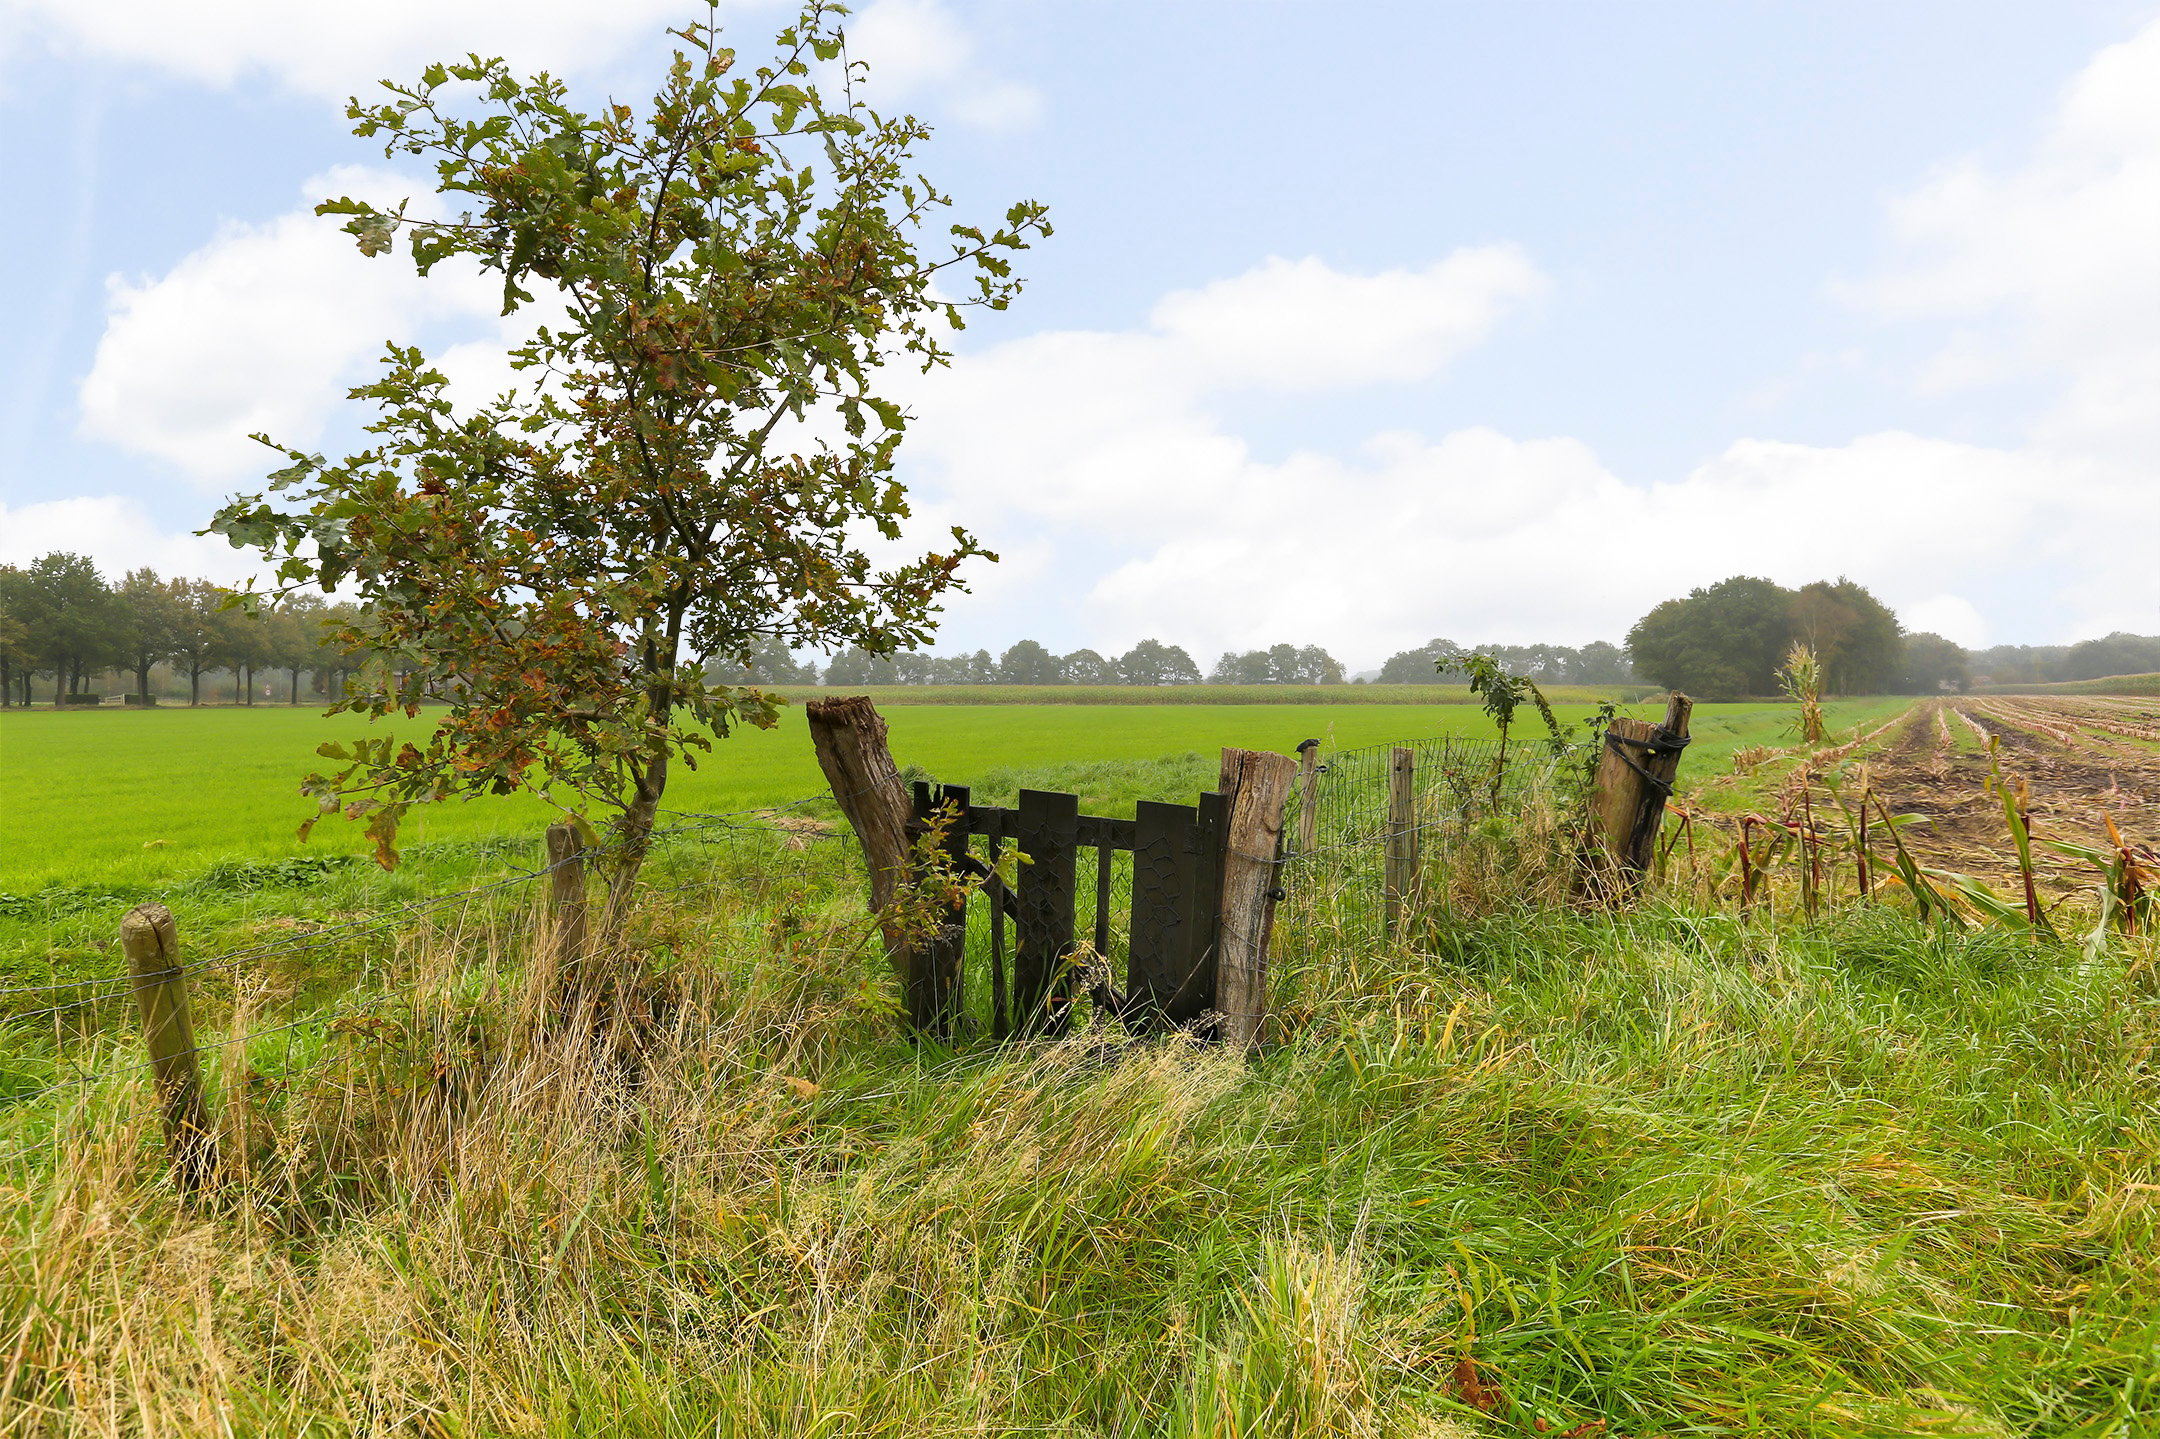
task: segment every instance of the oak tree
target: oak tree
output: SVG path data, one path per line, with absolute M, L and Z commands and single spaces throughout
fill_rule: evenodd
M 866 70 L 846 55 L 841 6 L 813 0 L 756 65 L 726 46 L 712 17 L 671 32 L 681 43 L 650 105 L 576 109 L 561 81 L 479 57 L 437 66 L 348 111 L 358 135 L 432 166 L 448 219 L 346 197 L 324 202 L 370 257 L 404 248 L 420 273 L 459 260 L 499 274 L 505 314 L 544 303 L 551 316 L 510 354 L 523 385 L 476 408 L 454 402 L 445 377 L 417 347 L 392 344 L 379 378 L 351 393 L 376 407 L 371 446 L 339 461 L 289 448 L 265 495 L 236 498 L 210 527 L 277 560 L 279 582 L 356 593 L 367 617 L 337 637 L 372 658 L 332 710 L 414 717 L 425 700 L 448 705 L 434 730 L 322 748 L 340 766 L 305 782 L 322 810 L 365 819 L 383 863 L 394 863 L 396 826 L 411 805 L 523 789 L 612 822 L 610 923 L 619 921 L 671 775 L 739 723 L 771 725 L 776 702 L 751 686 L 707 678 L 748 664 L 764 643 L 888 654 L 922 644 L 964 561 L 985 551 L 962 529 L 935 552 L 880 566 L 869 546 L 897 540 L 909 506 L 892 470 L 907 418 L 882 376 L 888 364 L 940 365 L 966 305 L 1002 309 L 1018 290 L 1011 256 L 1050 230 L 1039 204 L 1016 203 L 998 225 L 933 227 L 949 198 L 914 170 L 910 155 L 930 132 L 917 118 L 877 113 L 860 96 Z

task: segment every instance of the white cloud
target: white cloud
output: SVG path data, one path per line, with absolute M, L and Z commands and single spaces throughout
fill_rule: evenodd
M 148 565 L 163 575 L 207 578 L 222 584 L 239 585 L 261 575 L 255 552 L 236 550 L 222 538 L 165 531 L 134 498 L 110 495 L 47 501 L 14 508 L 0 502 L 0 564 L 23 566 L 54 550 L 88 555 L 111 581 L 132 569 Z
M 285 89 L 336 101 L 371 90 L 381 78 L 408 80 L 428 63 L 473 52 L 502 56 L 521 68 L 579 69 L 606 62 L 679 20 L 684 8 L 673 0 L 456 0 L 381 0 L 359 5 L 294 3 L 290 0 L 223 0 L 216 4 L 179 5 L 151 0 L 5 0 L 17 29 L 62 53 L 153 68 L 220 88 L 265 77 Z
M 872 80 L 900 95 L 916 93 L 959 78 L 975 59 L 973 37 L 939 0 L 877 0 L 847 22 L 849 58 L 869 63 Z
M 79 391 L 82 430 L 127 450 L 164 459 L 212 489 L 263 473 L 276 457 L 246 437 L 261 431 L 286 444 L 315 444 L 349 387 L 370 372 L 386 341 L 411 342 L 422 328 L 449 324 L 483 339 L 480 347 L 449 352 L 445 372 L 492 394 L 510 374 L 501 360 L 507 331 L 499 317 L 500 287 L 471 266 L 444 265 L 422 281 L 402 254 L 363 258 L 335 218 L 314 216 L 311 203 L 260 225 L 232 223 L 162 276 L 108 281 L 108 323 Z M 343 169 L 307 183 L 308 196 L 359 193 L 381 201 L 407 188 L 395 175 Z
M 2160 453 L 2160 261 L 2160 68 L 2160 20 L 2132 38 L 2100 51 L 2067 89 L 2055 114 L 2021 163 L 2002 168 L 1965 158 L 1893 203 L 1889 219 L 1900 257 L 1886 275 L 1838 288 L 1845 297 L 1889 316 L 1948 318 L 1957 329 L 1923 377 L 1928 388 L 1953 388 L 2037 374 L 2061 379 L 2060 402 L 2035 430 L 2038 443 L 2109 452 L 2150 465 Z
M 2141 624 L 2139 597 L 2149 592 L 2151 528 L 2118 522 L 2138 508 L 2132 474 L 2099 459 L 2032 450 L 2006 451 L 1891 431 L 1828 447 L 1743 438 L 1671 483 L 1627 484 L 1572 438 L 1522 439 L 1475 427 L 1432 438 L 1406 430 L 1379 433 L 1349 455 L 1304 451 L 1264 460 L 1214 414 L 1218 395 L 1429 379 L 1544 287 L 1535 269 L 1513 250 L 1466 251 L 1428 268 L 1359 277 L 1312 260 L 1268 262 L 1243 275 L 1163 300 L 1145 331 L 1040 333 L 964 357 L 920 386 L 907 450 L 920 495 L 963 517 L 992 544 L 1051 541 L 1060 554 L 1021 595 L 1004 586 L 993 607 L 956 603 L 959 634 L 1015 637 L 1014 610 L 1073 625 L 1076 640 L 1112 652 L 1149 633 L 1185 643 L 1197 654 L 1283 641 L 1325 643 L 1359 665 L 1435 636 L 1507 642 L 1615 639 L 1657 600 L 1742 572 L 1790 583 L 1851 574 L 1921 625 L 1979 639 L 1988 626 L 1975 601 L 2003 595 L 2006 576 L 2039 576 L 2085 634 Z M 1053 599 L 1080 589 L 1084 607 Z
M 1240 276 L 1164 297 L 1151 312 L 1152 326 L 1176 349 L 1176 363 L 1192 366 L 1216 383 L 1293 390 L 1428 379 L 1457 355 L 1483 340 L 1504 313 L 1546 293 L 1547 281 L 1512 245 L 1461 249 L 1422 270 L 1392 270 L 1370 275 L 1345 274 L 1312 257 L 1296 261 L 1274 258 Z
M 979 59 L 974 34 L 939 0 L 877 0 L 849 19 L 846 28 L 849 60 L 867 62 L 874 101 L 880 105 L 917 103 L 927 98 L 940 98 L 951 117 L 978 128 L 1005 130 L 1024 128 L 1040 119 L 1044 102 L 1039 89 L 995 76 Z
M 1977 607 L 1962 595 L 1940 594 L 1906 606 L 1900 616 L 1908 631 L 1914 633 L 1934 633 L 1971 649 L 1984 648 L 1989 641 L 1989 630 Z
M 179 5 L 151 0 L 0 0 L 0 64 L 38 45 L 59 54 L 144 67 L 217 88 L 267 81 L 283 90 L 336 102 L 376 94 L 379 80 L 411 81 L 427 64 L 473 53 L 502 57 L 520 72 L 590 73 L 620 65 L 692 16 L 678 0 L 383 0 L 357 5 L 295 3 L 291 0 L 223 0 L 213 5 Z M 1034 87 L 998 76 L 982 61 L 974 33 L 939 0 L 876 0 L 846 23 L 851 53 L 870 62 L 876 95 L 905 103 L 932 102 L 963 123 L 989 129 L 1019 129 L 1039 119 L 1043 97 Z M 725 41 L 755 55 L 797 9 L 785 0 L 724 0 L 720 12 Z

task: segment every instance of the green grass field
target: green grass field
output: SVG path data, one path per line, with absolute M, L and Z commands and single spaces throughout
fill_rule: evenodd
M 1977 687 L 1973 693 L 1982 695 L 2055 694 L 2145 697 L 2160 696 L 2160 673 L 2118 676 L 2080 681 L 2018 685 L 1996 685 Z
M 881 706 L 914 705 L 1024 704 L 1029 705 L 1416 705 L 1476 703 L 1467 685 L 1340 684 L 1336 685 L 1204 684 L 1157 686 L 1101 685 L 992 685 L 872 686 L 861 689 Z M 1605 686 L 1553 685 L 1543 689 L 1553 703 L 1593 704 L 1607 697 L 1639 701 L 1661 692 L 1647 683 Z M 773 690 L 797 701 L 835 693 L 829 688 L 779 685 Z
M 188 875 L 220 861 L 363 853 L 358 826 L 325 822 L 304 847 L 293 833 L 312 808 L 297 792 L 298 779 L 319 765 L 317 744 L 366 732 L 366 722 L 307 709 L 256 708 L 0 712 L 0 893 L 91 883 L 151 884 Z M 1413 705 L 905 705 L 889 711 L 895 758 L 953 783 L 974 783 L 992 771 L 1082 762 L 1124 762 L 1238 746 L 1287 752 L 1309 736 L 1331 751 L 1443 734 L 1491 736 L 1491 723 L 1475 705 Z M 696 772 L 678 771 L 666 801 L 675 810 L 714 812 L 789 803 L 824 791 L 800 710 L 790 706 L 773 731 L 743 731 L 721 742 Z M 539 834 L 552 815 L 539 799 L 521 796 L 447 804 L 409 817 L 402 842 L 412 847 Z M 1786 743 L 1787 706 L 1701 705 L 1683 775 L 1723 772 L 1735 746 Z M 1908 701 L 1870 698 L 1831 706 L 1833 727 L 1878 722 Z M 1564 722 L 1580 722 L 1591 706 L 1572 702 L 1558 707 Z M 1535 739 L 1534 718 L 1517 736 Z

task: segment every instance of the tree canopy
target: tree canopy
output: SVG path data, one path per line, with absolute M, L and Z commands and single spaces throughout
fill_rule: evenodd
M 1851 693 L 1895 688 L 1903 672 L 1902 639 L 1895 616 L 1861 585 L 1847 579 L 1812 583 L 1795 592 L 1758 577 L 1736 576 L 1657 605 L 1630 630 L 1626 649 L 1638 676 L 1706 700 L 1776 694 L 1778 670 L 1790 645 L 1797 640 L 1815 653 L 1832 691 Z
M 404 246 L 419 274 L 456 259 L 499 274 L 506 315 L 544 298 L 561 311 L 510 352 L 522 388 L 469 407 L 417 347 L 391 344 L 380 377 L 352 394 L 376 408 L 372 446 L 336 462 L 290 447 L 266 494 L 240 497 L 220 511 L 211 528 L 277 559 L 280 583 L 357 590 L 370 617 L 345 638 L 386 660 L 335 707 L 375 718 L 441 699 L 449 711 L 427 737 L 324 747 L 343 767 L 306 781 L 323 812 L 365 817 L 385 865 L 408 806 L 483 793 L 534 790 L 574 815 L 610 810 L 618 835 L 608 922 L 620 916 L 671 772 L 737 723 L 771 724 L 775 702 L 757 688 L 711 677 L 710 661 L 749 665 L 764 640 L 885 655 L 923 643 L 964 562 L 986 552 L 959 528 L 943 550 L 880 566 L 866 543 L 898 541 L 909 506 L 892 469 L 907 417 L 880 381 L 887 363 L 941 364 L 965 304 L 1002 309 L 1019 290 L 1010 257 L 1050 230 L 1039 204 L 1015 203 L 997 227 L 951 224 L 942 255 L 926 253 L 933 219 L 950 201 L 912 167 L 927 126 L 871 110 L 857 92 L 865 67 L 846 55 L 839 5 L 813 0 L 760 64 L 745 63 L 712 23 L 690 23 L 649 106 L 574 107 L 561 81 L 485 58 L 432 66 L 376 103 L 349 106 L 356 134 L 430 165 L 457 215 L 437 220 L 347 196 L 323 202 L 371 257 Z M 817 63 L 838 66 L 836 90 L 811 83 Z

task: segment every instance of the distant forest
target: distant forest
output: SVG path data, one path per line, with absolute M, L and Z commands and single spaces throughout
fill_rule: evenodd
M 2031 684 L 2160 671 L 2160 638 L 2119 633 L 2071 645 L 1998 647 L 1970 652 L 1935 634 L 1904 632 L 1889 608 L 1852 580 L 1820 581 L 1794 590 L 1742 575 L 1660 604 L 1633 626 L 1624 645 L 1463 645 L 1442 637 L 1392 655 L 1373 678 L 1383 684 L 1443 683 L 1442 665 L 1478 652 L 1490 655 L 1509 671 L 1548 685 L 1657 684 L 1708 700 L 1777 693 L 1776 670 L 1796 640 L 1815 650 L 1836 693 L 1937 693 L 1982 684 Z M 162 578 L 144 569 L 110 582 L 83 556 L 56 551 L 24 567 L 0 566 L 0 703 L 29 704 L 38 680 L 54 700 L 95 703 L 117 683 L 130 695 L 200 700 L 208 692 L 248 703 L 273 696 L 291 702 L 337 693 L 363 660 L 336 636 L 366 629 L 365 611 L 301 594 L 257 613 L 225 606 L 228 592 L 205 580 Z M 852 647 L 819 664 L 768 638 L 746 653 L 707 658 L 714 680 L 777 685 L 1320 685 L 1355 683 L 1335 655 L 1313 644 L 1224 652 L 1204 671 L 1185 648 L 1150 638 L 1113 657 L 1085 647 L 1063 655 L 1025 638 L 1000 653 L 874 655 Z

